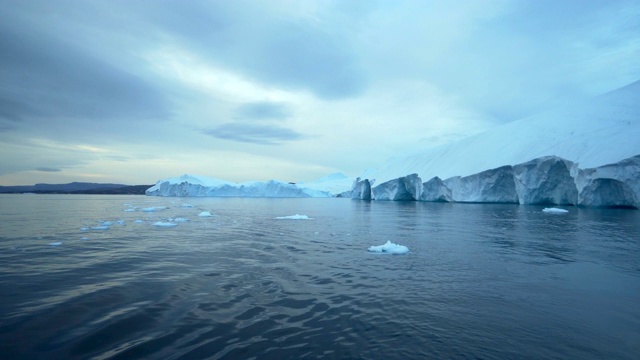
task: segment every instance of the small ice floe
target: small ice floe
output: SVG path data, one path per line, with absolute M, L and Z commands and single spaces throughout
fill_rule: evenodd
M 102 226 L 97 226 L 91 227 L 91 230 L 107 230 L 111 227 L 104 225 L 100 225 Z
M 142 223 L 145 221 L 138 219 L 133 222 L 135 223 Z
M 87 231 L 90 229 L 87 227 L 81 227 L 80 230 L 83 231 Z
M 103 226 L 109 226 L 113 225 L 113 222 L 109 221 L 104 221 L 100 224 Z
M 194 206 L 190 204 L 185 204 L 187 203 L 181 205 L 183 206 L 181 207 L 186 208 L 193 208 Z
M 276 219 L 281 219 L 298 220 L 302 220 L 313 219 L 311 218 L 310 218 L 306 215 L 295 214 L 295 215 L 286 216 L 276 217 Z
M 167 208 L 165 207 L 162 206 L 158 207 L 152 207 L 142 208 L 142 211 L 145 212 L 155 212 L 159 210 L 163 210 Z
M 213 215 L 208 211 L 203 211 L 199 213 L 198 216 L 203 217 L 210 217 Z
M 156 222 L 152 225 L 159 227 L 174 227 L 178 225 L 177 223 L 169 222 L 162 222 L 158 221 L 160 222 Z
M 179 217 L 178 218 L 170 219 L 170 221 L 177 222 L 188 222 L 189 220 L 190 219 Z
M 85 241 L 90 239 L 87 237 L 82 237 L 80 240 Z
M 133 212 L 137 211 L 133 208 L 127 208 L 129 209 L 125 209 L 124 212 Z
M 54 246 L 58 246 L 62 245 L 62 242 L 52 242 L 47 245 Z
M 568 213 L 569 211 L 564 209 L 556 208 L 544 208 L 542 211 L 546 213 L 554 213 L 559 214 L 564 213 Z
M 374 246 L 368 247 L 368 251 L 372 252 L 388 254 L 403 254 L 409 252 L 408 247 L 387 241 L 384 245 Z
M 123 220 L 117 220 L 117 223 L 120 225 L 125 225 L 125 221 Z

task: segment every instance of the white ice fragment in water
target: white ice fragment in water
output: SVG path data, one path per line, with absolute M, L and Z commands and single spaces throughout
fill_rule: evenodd
M 564 213 L 568 213 L 569 211 L 564 209 L 556 208 L 544 208 L 542 211 L 546 213 L 558 213 L 556 214 Z
M 124 212 L 135 212 L 136 210 L 132 208 L 128 208 L 130 209 L 125 209 Z
M 178 225 L 177 223 L 167 222 L 157 222 L 153 224 L 154 226 L 163 227 L 174 227 Z
M 109 226 L 113 225 L 113 222 L 109 221 L 104 221 L 100 224 L 102 224 L 102 226 Z
M 187 203 L 181 205 L 183 206 L 181 207 L 186 208 L 193 208 L 194 206 L 190 204 L 185 204 Z
M 142 223 L 145 221 L 138 219 L 133 222 L 135 223 Z
M 199 213 L 198 216 L 203 217 L 210 217 L 213 215 L 208 211 L 203 211 Z
M 91 230 L 108 230 L 109 228 L 109 226 L 101 225 L 103 226 L 97 226 L 91 227 Z
M 311 219 L 313 218 L 310 218 L 306 215 L 295 214 L 295 215 L 286 216 L 276 217 L 276 219 L 283 219 L 298 220 L 302 220 Z
M 62 242 L 52 242 L 47 245 L 54 246 L 58 246 L 62 245 Z
M 167 208 L 165 207 L 162 206 L 158 207 L 152 207 L 142 208 L 142 211 L 145 212 L 155 212 L 159 210 L 163 210 Z
M 85 240 L 89 240 L 89 238 L 87 237 L 83 237 L 79 240 L 87 241 Z
M 179 217 L 178 218 L 172 219 L 172 221 L 177 222 L 188 222 L 189 220 L 190 219 Z
M 390 242 L 391 241 L 387 241 L 384 245 L 374 246 L 369 247 L 367 251 L 379 253 L 394 254 L 403 254 L 409 252 L 409 251 L 408 247 Z
M 87 231 L 90 229 L 87 227 L 83 227 L 79 229 L 82 231 Z
M 123 220 L 117 220 L 117 223 L 121 225 L 124 225 L 125 223 L 125 221 Z

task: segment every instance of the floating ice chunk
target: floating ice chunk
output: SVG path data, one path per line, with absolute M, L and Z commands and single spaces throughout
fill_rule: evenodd
M 109 221 L 103 221 L 102 224 L 102 226 L 109 226 L 113 225 L 113 222 Z
M 145 221 L 138 219 L 133 222 L 135 223 L 142 223 Z
M 408 247 L 390 242 L 391 241 L 387 241 L 384 245 L 376 246 L 372 246 L 368 248 L 368 251 L 373 252 L 379 253 L 394 254 L 403 254 L 409 252 L 409 251 Z
M 87 231 L 90 229 L 87 227 L 81 227 L 80 230 L 83 231 Z
M 52 242 L 47 245 L 54 246 L 58 246 L 62 245 L 62 242 Z
M 89 240 L 89 238 L 87 237 L 83 237 L 79 240 L 87 241 L 85 240 Z
M 153 224 L 154 226 L 163 227 L 174 227 L 178 225 L 177 223 L 169 222 L 157 222 Z
M 132 208 L 127 208 L 129 209 L 125 209 L 124 212 L 135 212 L 136 210 Z
M 152 207 L 142 208 L 142 211 L 145 212 L 155 212 L 159 210 L 163 210 L 167 208 L 165 207 L 162 206 L 158 207 Z
M 546 213 L 554 213 L 558 214 L 563 213 L 568 213 L 569 211 L 564 209 L 556 208 L 544 208 L 542 211 Z
M 181 205 L 183 206 L 181 207 L 186 208 L 193 208 L 194 206 L 190 204 L 185 204 L 187 203 Z
M 213 215 L 208 211 L 203 211 L 199 213 L 198 216 L 203 217 L 210 217 Z
M 176 218 L 172 219 L 172 221 L 177 222 L 188 222 L 189 220 L 189 219 L 178 217 L 180 218 Z
M 285 219 L 298 220 L 302 220 L 311 219 L 313 218 L 310 218 L 306 215 L 295 214 L 295 215 L 286 216 L 276 217 L 276 219 Z
M 91 227 L 91 230 L 108 230 L 109 228 L 109 226 L 103 225 L 101 226 L 97 226 Z

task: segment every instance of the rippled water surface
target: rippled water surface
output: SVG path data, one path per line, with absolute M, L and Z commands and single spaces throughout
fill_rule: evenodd
M 347 199 L 268 199 L 162 198 L 133 196 L 0 195 L 0 358 L 5 359 L 287 359 L 310 358 L 362 359 L 637 359 L 640 352 L 640 211 L 568 208 L 568 214 L 548 214 L 534 206 L 450 204 L 352 201 Z M 384 244 L 387 240 L 410 247 L 405 255 L 383 255 L 367 252 L 368 246 Z M 173 227 L 159 227 L 152 224 L 180 217 L 190 220 Z M 275 219 L 294 214 L 309 215 L 307 220 Z M 105 230 L 91 230 L 105 221 L 114 222 Z M 149 207 L 167 207 L 153 212 L 141 211 Z M 210 211 L 212 217 L 198 217 L 201 211 Z

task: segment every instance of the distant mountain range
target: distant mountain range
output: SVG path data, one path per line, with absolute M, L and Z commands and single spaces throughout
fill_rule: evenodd
M 26 193 L 49 194 L 119 194 L 144 195 L 146 190 L 154 185 L 128 185 L 122 184 L 100 183 L 73 182 L 65 184 L 47 184 L 41 183 L 33 185 L 5 186 L 0 186 L 0 193 Z

